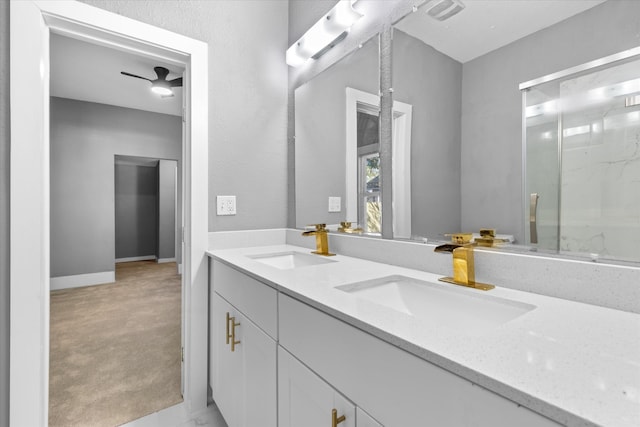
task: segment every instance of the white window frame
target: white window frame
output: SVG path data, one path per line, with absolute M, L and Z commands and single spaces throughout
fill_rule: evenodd
M 367 233 L 371 235 L 381 235 L 381 228 L 379 231 L 375 232 L 370 231 L 367 226 L 368 221 L 367 208 L 367 197 L 378 196 L 381 205 L 381 192 L 369 193 L 366 192 L 366 163 L 369 158 L 375 157 L 379 157 L 379 151 L 373 151 L 368 153 L 359 155 L 358 164 L 359 162 L 359 212 L 358 219 L 362 218 L 360 225 L 365 231 Z
M 411 139 L 412 105 L 397 101 L 393 101 L 393 108 L 392 173 L 393 233 L 393 238 L 410 238 L 411 234 Z M 345 152 L 346 188 L 345 196 L 346 216 L 346 221 L 357 222 L 358 208 L 358 178 L 357 131 L 357 112 L 365 106 L 379 110 L 380 101 L 379 96 L 355 89 L 346 87 L 346 148 Z

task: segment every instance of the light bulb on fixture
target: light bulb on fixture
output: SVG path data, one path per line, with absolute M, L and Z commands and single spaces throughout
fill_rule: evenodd
M 162 96 L 169 96 L 173 95 L 173 93 L 168 83 L 160 81 L 156 81 L 152 86 L 151 88 L 152 92 Z
M 345 38 L 351 26 L 363 15 L 353 9 L 353 4 L 356 0 L 340 0 L 326 15 L 317 22 L 297 41 L 286 51 L 286 61 L 288 65 L 295 67 L 302 65 L 310 58 L 317 59 L 332 46 Z

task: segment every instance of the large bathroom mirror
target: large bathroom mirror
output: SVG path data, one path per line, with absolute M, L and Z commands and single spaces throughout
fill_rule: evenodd
M 446 240 L 445 234 L 462 231 L 477 232 L 482 228 L 495 228 L 500 236 L 514 242 L 500 247 L 506 249 L 547 251 L 564 255 L 592 256 L 595 249 L 558 245 L 552 248 L 531 243 L 529 231 L 530 195 L 524 179 L 528 159 L 522 143 L 526 136 L 525 106 L 520 84 L 638 46 L 638 21 L 640 2 L 629 0 L 580 0 L 549 2 L 518 0 L 428 0 L 419 2 L 404 17 L 392 23 L 392 47 L 380 55 L 391 55 L 391 86 L 378 88 L 384 92 L 391 91 L 394 102 L 410 106 L 410 138 L 405 145 L 409 151 L 409 162 L 401 168 L 410 175 L 408 180 L 394 180 L 394 197 L 400 185 L 408 194 L 403 204 L 393 197 L 394 238 Z M 307 164 L 296 156 L 296 196 L 314 193 L 324 178 L 318 171 L 330 171 L 341 178 L 340 189 L 348 189 L 340 164 L 346 166 L 341 157 L 316 158 L 313 175 L 307 175 Z M 296 200 L 297 223 L 300 227 L 315 221 L 307 219 L 327 210 L 327 193 L 313 209 L 315 215 L 301 215 L 307 208 L 304 197 Z M 310 117 L 298 108 L 298 89 L 296 93 L 296 153 L 305 142 L 298 138 L 298 124 Z M 334 67 L 351 66 L 343 60 L 312 80 L 306 86 L 318 79 L 332 79 Z M 345 217 L 346 210 L 325 220 L 331 224 L 345 219 L 354 220 L 359 217 Z M 332 127 L 341 136 L 346 129 L 326 122 L 318 128 Z M 598 256 L 607 259 L 622 259 L 603 250 Z M 396 170 L 396 144 L 397 126 L 394 126 L 394 166 Z M 606 204 L 610 198 L 598 196 L 599 203 Z M 353 74 L 364 80 L 364 75 L 354 68 Z M 539 164 L 547 169 L 552 166 L 543 159 Z M 376 67 L 378 61 L 372 59 L 369 66 Z M 640 242 L 640 235 L 628 237 Z M 637 191 L 637 186 L 623 191 Z M 404 214 L 395 215 L 403 207 Z
M 377 234 L 381 232 L 381 201 L 379 183 L 379 133 L 378 129 L 379 113 L 379 37 L 373 37 L 359 48 L 295 90 L 295 131 L 296 227 L 301 228 L 315 223 L 338 224 L 343 221 L 358 223 L 358 217 L 366 219 L 360 223 L 367 233 Z

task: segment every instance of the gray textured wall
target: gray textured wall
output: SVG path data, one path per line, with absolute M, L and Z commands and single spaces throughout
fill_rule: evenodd
M 114 218 L 114 155 L 120 155 L 172 159 L 179 159 L 181 152 L 181 121 L 180 117 L 53 97 L 51 101 L 51 277 L 110 271 L 114 270 L 115 241 Z
M 209 111 L 211 119 L 209 128 L 210 144 L 210 195 L 223 194 L 238 194 L 238 216 L 215 218 L 215 209 L 210 209 L 210 230 L 279 227 L 286 225 L 287 203 L 287 154 L 286 147 L 287 67 L 284 61 L 284 53 L 287 47 L 288 15 L 288 2 L 279 0 L 227 1 L 182 1 L 144 2 L 87 0 L 86 3 L 209 43 Z M 8 417 L 8 359 L 9 350 L 8 339 L 9 243 L 6 237 L 9 230 L 8 213 L 8 172 L 9 160 L 5 155 L 9 149 L 9 92 L 8 81 L 9 47 L 9 1 L 0 1 L 0 86 L 0 145 L 2 178 L 0 182 L 0 263 L 1 320 L 0 373 L 0 424 Z M 260 173 L 263 179 L 256 183 L 255 174 Z M 210 205 L 214 203 L 216 197 L 210 197 Z
M 159 228 L 159 181 L 158 166 L 145 166 L 115 163 L 115 259 L 123 258 L 147 256 L 157 256 Z
M 378 91 L 378 41 L 375 37 L 357 50 L 295 91 L 296 115 L 295 163 L 296 167 L 295 179 L 296 185 L 296 226 L 300 228 L 308 224 L 321 223 L 336 224 L 346 219 L 346 176 L 345 172 L 346 140 L 346 87 L 352 88 L 376 95 Z M 338 196 L 342 198 L 341 213 L 328 213 L 328 196 Z M 357 221 L 356 217 L 347 220 Z
M 0 426 L 9 426 L 9 356 L 10 298 L 9 243 L 9 192 L 10 140 L 9 85 L 9 1 L 0 1 Z
M 523 241 L 524 217 L 522 200 L 521 119 L 521 94 L 518 88 L 519 83 L 640 45 L 640 2 L 633 0 L 612 0 L 467 63 L 463 67 L 462 100 L 462 230 L 476 230 L 482 227 L 495 227 L 500 232 L 515 234 L 518 241 Z
M 176 228 L 175 206 L 176 208 L 175 174 L 177 167 L 177 162 L 170 160 L 160 160 L 158 167 L 158 242 L 157 255 L 159 259 L 170 259 L 176 257 Z
M 287 205 L 287 148 L 286 144 L 287 96 L 287 66 L 284 59 L 287 47 L 288 17 L 288 2 L 280 0 L 161 1 L 82 0 L 86 3 L 209 43 L 209 231 L 215 231 L 282 227 L 286 225 Z M 215 195 L 237 195 L 237 216 L 216 216 Z
M 394 30 L 392 47 L 393 51 L 392 76 L 393 100 L 412 104 L 411 187 L 412 235 L 433 238 L 442 237 L 442 233 L 455 232 L 461 229 L 460 194 L 460 127 L 462 64 L 439 52 L 431 47 L 399 30 Z

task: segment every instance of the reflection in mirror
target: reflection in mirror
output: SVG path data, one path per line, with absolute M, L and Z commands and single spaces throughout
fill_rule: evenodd
M 295 90 L 295 131 L 296 227 L 301 228 L 314 223 L 338 224 L 346 220 L 366 229 L 370 234 L 380 234 L 381 213 L 379 179 L 380 170 L 374 154 L 379 152 L 378 129 L 379 103 L 379 59 L 378 38 L 374 37 L 343 59 Z M 330 206 L 328 202 L 330 197 L 340 198 L 340 203 Z
M 525 84 L 523 92 L 523 113 L 526 126 L 525 140 L 526 160 L 526 194 L 530 194 L 529 242 L 540 248 L 626 261 L 640 261 L 640 125 L 640 49 L 634 49 L 635 54 L 628 59 L 629 51 L 580 67 L 578 72 L 570 70 L 538 84 Z
M 347 103 L 346 170 L 346 218 L 356 218 L 367 234 L 380 235 L 382 230 L 382 213 L 380 184 L 382 171 L 381 166 L 379 132 L 379 98 L 371 94 L 351 88 L 346 88 Z M 410 216 L 411 212 L 411 164 L 410 164 L 412 132 L 412 106 L 395 100 L 393 104 L 392 165 L 392 203 L 394 207 L 393 220 L 393 232 L 395 237 L 409 238 L 411 234 Z
M 441 22 L 425 12 L 434 1 L 425 2 L 393 26 L 392 75 L 393 100 L 409 103 L 413 109 L 411 152 L 411 235 L 444 240 L 443 234 L 453 232 L 477 232 L 482 228 L 492 228 L 521 244 L 528 243 L 531 194 L 538 191 L 524 188 L 523 157 L 546 168 L 536 178 L 546 180 L 559 177 L 558 148 L 543 140 L 545 132 L 536 134 L 541 143 L 537 148 L 527 145 L 523 154 L 523 136 L 530 131 L 523 126 L 521 83 L 610 55 L 637 46 L 637 17 L 640 12 L 640 2 L 608 0 L 549 2 L 505 0 L 462 0 L 465 8 Z M 573 204 L 573 210 L 594 209 L 575 201 L 588 197 L 573 190 L 561 198 L 549 189 L 539 191 L 538 221 L 544 222 L 545 215 L 556 215 L 556 225 L 538 227 L 539 239 L 553 239 L 558 247 L 547 247 L 554 252 L 587 246 L 580 244 L 559 243 L 552 235 L 557 233 L 557 206 L 544 205 L 551 200 Z M 527 94 L 527 102 L 531 105 L 555 99 L 568 89 L 539 87 Z M 605 197 L 596 197 L 602 209 L 609 209 L 614 197 L 610 190 Z M 563 115 L 546 122 L 547 131 L 559 128 Z M 577 152 L 564 147 L 566 161 Z M 625 187 L 625 193 L 637 194 L 637 189 Z M 594 219 L 582 213 L 584 221 L 591 223 Z M 618 178 L 611 175 L 605 178 L 618 182 Z M 640 242 L 640 236 L 626 238 Z M 592 184 L 599 187 L 604 182 L 600 180 Z

